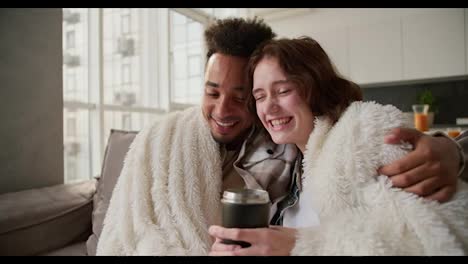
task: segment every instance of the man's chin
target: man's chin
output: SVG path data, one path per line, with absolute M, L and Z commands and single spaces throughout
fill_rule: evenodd
M 234 141 L 234 137 L 227 135 L 219 135 L 212 132 L 211 134 L 213 138 L 217 143 L 224 144 L 229 144 Z
M 220 144 L 224 144 L 228 150 L 234 150 L 239 148 L 243 143 L 247 135 L 248 130 L 246 130 L 245 133 L 241 133 L 236 135 L 237 136 L 227 135 L 222 135 L 216 134 L 212 132 L 211 134 L 214 140 Z

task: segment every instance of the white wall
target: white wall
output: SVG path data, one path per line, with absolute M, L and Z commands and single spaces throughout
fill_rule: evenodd
M 295 9 L 291 8 L 280 11 L 272 11 L 264 16 L 266 22 L 270 24 L 279 37 L 292 37 L 309 36 L 317 40 L 331 58 L 339 72 L 348 78 L 362 85 L 372 86 L 399 82 L 426 81 L 443 78 L 467 78 L 467 64 L 468 48 L 465 40 L 466 22 L 465 10 L 461 8 L 456 9 L 424 8 L 395 8 L 389 9 L 375 8 Z
M 0 9 L 0 16 L 0 96 L 1 100 L 0 109 L 0 193 L 16 191 L 32 188 L 58 184 L 63 182 L 63 129 L 62 70 L 62 9 L 27 9 Z
M 425 13 L 426 14 L 437 12 L 438 9 L 428 8 L 319 8 L 315 9 L 308 9 L 308 12 L 297 12 L 300 14 L 281 19 L 276 19 L 272 20 L 266 19 L 266 22 L 271 25 L 275 32 L 281 37 L 297 37 L 303 35 L 314 37 L 314 33 L 325 32 L 344 28 L 355 25 L 363 25 L 383 20 L 394 18 Z

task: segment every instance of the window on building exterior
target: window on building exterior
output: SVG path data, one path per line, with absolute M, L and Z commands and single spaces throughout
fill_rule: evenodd
M 130 14 L 123 14 L 121 18 L 122 32 L 123 34 L 127 34 L 130 33 L 131 29 L 130 28 Z
M 123 114 L 122 115 L 122 128 L 126 130 L 131 130 L 131 114 L 129 113 L 125 113 Z
M 76 86 L 76 75 L 74 71 L 69 71 L 66 75 L 65 81 L 66 79 L 66 83 L 65 87 L 64 87 L 67 92 L 73 93 L 75 92 L 77 87 Z
M 131 75 L 130 64 L 124 64 L 126 63 L 122 64 L 122 83 L 125 84 L 130 84 L 131 82 Z
M 65 137 L 76 137 L 76 119 L 74 116 L 70 115 L 66 120 L 66 128 L 67 126 Z
M 66 32 L 66 46 L 68 49 L 75 48 L 75 31 L 73 30 L 71 30 Z

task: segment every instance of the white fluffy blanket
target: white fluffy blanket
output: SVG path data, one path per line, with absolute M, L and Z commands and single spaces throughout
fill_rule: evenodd
M 407 151 L 400 146 L 384 144 L 383 137 L 392 128 L 405 125 L 403 114 L 395 107 L 369 103 L 355 102 L 350 106 L 336 125 L 332 127 L 327 119 L 316 118 L 315 127 L 308 141 L 304 155 L 304 188 L 300 198 L 301 210 L 305 206 L 308 212 L 317 212 L 320 220 L 320 226 L 299 228 L 296 245 L 292 253 L 296 255 L 465 255 L 468 250 L 468 198 L 467 185 L 459 180 L 457 193 L 451 201 L 443 204 L 431 202 L 393 187 L 387 177 L 377 175 L 376 168 L 402 157 Z
M 97 255 L 207 255 L 213 241 L 207 232 L 210 224 L 220 224 L 221 206 L 220 202 L 221 186 L 221 163 L 218 144 L 212 139 L 209 129 L 204 121 L 199 106 L 180 112 L 172 113 L 164 120 L 146 128 L 139 133 L 132 144 L 126 157 L 124 166 L 113 193 L 97 248 Z

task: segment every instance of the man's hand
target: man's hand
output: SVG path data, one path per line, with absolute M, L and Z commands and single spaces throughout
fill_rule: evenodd
M 385 175 L 389 176 L 394 186 L 423 197 L 441 202 L 447 201 L 455 194 L 460 158 L 457 147 L 451 140 L 444 137 L 435 137 L 424 134 L 414 129 L 402 128 L 395 128 L 385 138 L 385 143 L 392 144 L 399 144 L 402 140 L 410 143 L 414 146 L 414 150 L 404 157 L 379 169 L 379 173 Z
M 251 229 L 243 228 L 224 228 L 220 226 L 211 226 L 208 233 L 216 239 L 209 254 L 211 256 L 282 256 L 289 255 L 295 244 L 296 236 L 296 229 L 277 226 L 270 226 L 270 228 L 255 228 Z M 246 248 L 242 248 L 238 245 L 228 245 L 221 243 L 222 239 L 228 239 L 247 242 L 251 244 L 251 246 Z

